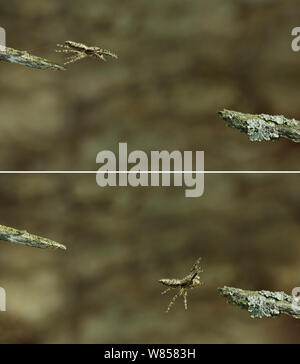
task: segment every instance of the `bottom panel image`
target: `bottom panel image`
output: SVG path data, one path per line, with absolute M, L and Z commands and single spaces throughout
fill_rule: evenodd
M 179 187 L 98 187 L 94 174 L 2 175 L 0 181 L 0 239 L 0 343 L 62 343 L 149 344 L 258 343 L 299 343 L 299 311 L 298 307 L 299 281 L 299 211 L 298 176 L 238 175 L 209 175 L 205 177 L 205 194 L 199 199 L 186 198 Z

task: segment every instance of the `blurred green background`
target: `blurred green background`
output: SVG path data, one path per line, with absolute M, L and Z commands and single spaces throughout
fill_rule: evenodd
M 0 179 L 0 223 L 47 237 L 67 245 L 68 252 L 49 252 L 0 242 L 0 286 L 7 290 L 7 313 L 0 313 L 0 343 L 299 343 L 300 323 L 288 317 L 252 321 L 247 312 L 226 304 L 216 291 L 217 287 L 227 285 L 250 289 L 284 290 L 289 293 L 300 284 L 299 258 L 300 212 L 299 175 L 209 175 L 205 177 L 205 195 L 198 199 L 186 199 L 182 188 L 99 188 L 93 175 L 2 175 Z M 0 170 L 97 170 L 96 154 L 105 149 L 117 151 L 119 142 L 127 142 L 130 150 L 204 150 L 206 170 L 298 170 L 300 150 L 297 144 L 284 140 L 273 143 L 251 143 L 246 136 L 226 126 L 215 113 L 224 108 L 253 113 L 283 114 L 300 120 L 299 86 L 300 76 L 300 54 L 291 50 L 291 29 L 299 25 L 300 1 L 252 0 L 51 0 L 0 0 L 0 25 L 7 30 L 7 45 L 64 63 L 62 55 L 55 53 L 56 43 L 72 40 L 100 46 L 116 51 L 120 59 L 103 63 L 88 58 L 68 67 L 68 72 L 39 71 L 7 63 L 0 63 Z M 156 282 L 161 278 L 180 278 L 186 274 L 198 256 L 203 256 L 204 286 L 189 293 L 189 311 L 185 312 L 180 299 L 167 316 L 164 312 L 172 296 L 160 296 L 163 287 Z

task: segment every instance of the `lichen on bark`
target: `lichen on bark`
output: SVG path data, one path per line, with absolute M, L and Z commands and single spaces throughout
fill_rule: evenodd
M 239 130 L 242 132 L 247 133 L 251 141 L 267 141 L 276 140 L 281 137 L 289 139 L 295 142 L 300 142 L 300 122 L 294 119 L 288 119 L 282 115 L 256 114 L 258 115 L 244 113 L 228 110 L 223 110 L 218 113 L 221 118 L 228 123 L 228 126 Z
M 52 240 L 35 235 L 31 234 L 26 231 L 19 230 L 12 228 L 6 226 L 0 225 L 0 240 L 8 241 L 14 243 L 42 249 L 59 250 L 57 249 L 63 250 L 68 249 L 63 245 Z
M 0 61 L 18 64 L 37 69 L 44 70 L 57 70 L 62 71 L 66 70 L 64 67 L 49 60 L 32 55 L 26 51 L 22 51 L 11 48 L 0 46 Z
M 225 297 L 230 304 L 238 306 L 243 309 L 247 310 L 252 318 L 275 317 L 283 314 L 291 316 L 297 319 L 300 319 L 300 306 L 299 310 L 295 310 L 293 303 L 293 297 L 288 295 L 283 292 L 275 292 L 263 290 L 261 291 L 252 291 L 246 290 L 230 287 L 224 287 L 218 289 L 221 295 Z

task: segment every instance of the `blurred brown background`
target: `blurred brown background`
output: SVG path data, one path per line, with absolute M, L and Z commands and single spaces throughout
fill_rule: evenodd
M 299 322 L 288 317 L 252 320 L 246 312 L 228 305 L 216 292 L 217 287 L 227 285 L 250 289 L 291 290 L 300 284 L 299 258 L 300 212 L 299 175 L 210 175 L 205 178 L 205 195 L 198 199 L 186 199 L 182 188 L 99 188 L 93 175 L 0 175 L 0 223 L 51 238 L 68 245 L 67 253 L 43 251 L 0 242 L 0 286 L 7 290 L 7 313 L 0 313 L 0 343 L 299 343 Z M 0 170 L 97 170 L 95 160 L 98 152 L 105 149 L 117 151 L 119 142 L 127 142 L 130 150 L 204 150 L 206 170 L 299 170 L 300 148 L 297 144 L 284 140 L 273 143 L 250 143 L 247 136 L 227 127 L 215 114 L 219 109 L 228 108 L 246 112 L 282 114 L 300 120 L 299 86 L 300 76 L 300 54 L 291 50 L 291 29 L 299 25 L 300 1 L 252 0 L 63 0 L 9 0 L 0 0 L 0 25 L 7 30 L 7 45 L 63 63 L 63 56 L 53 52 L 57 44 L 69 39 L 116 50 L 120 58 L 105 64 L 88 58 L 69 67 L 67 72 L 40 71 L 5 63 L 0 63 Z M 185 312 L 180 299 L 168 315 L 164 313 L 171 296 L 160 296 L 163 287 L 156 282 L 159 278 L 184 276 L 199 255 L 203 257 L 205 286 L 189 293 L 189 311 Z

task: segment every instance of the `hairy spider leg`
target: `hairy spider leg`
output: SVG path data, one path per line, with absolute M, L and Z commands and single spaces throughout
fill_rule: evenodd
M 184 301 L 185 310 L 189 309 L 188 308 L 187 301 L 187 296 L 188 292 L 189 291 L 185 290 L 183 295 Z
M 63 64 L 65 65 L 70 64 L 80 60 L 81 59 L 85 58 L 86 56 L 85 54 L 79 53 L 77 54 L 79 55 L 69 58 L 71 59 Z
M 77 57 L 79 54 L 82 54 L 78 52 L 77 53 L 76 55 L 72 54 L 74 55 L 65 56 L 67 57 L 64 59 L 69 59 Z
M 175 303 L 178 298 L 184 294 L 185 290 L 186 289 L 181 288 L 179 292 L 174 296 L 169 305 L 166 311 L 167 314 Z
M 57 44 L 58 47 L 64 48 L 71 49 L 68 45 L 62 44 Z
M 70 55 L 75 56 L 77 54 L 82 54 L 78 52 L 71 52 L 66 50 L 62 51 L 59 51 L 59 50 L 55 52 L 60 53 L 64 53 L 69 55 L 72 54 Z
M 67 52 L 65 53 L 72 52 L 76 53 L 79 52 L 75 50 L 70 48 L 69 47 L 65 45 L 57 44 L 58 47 L 63 48 L 62 50 L 56 50 L 56 52 Z
M 111 58 L 115 58 L 118 59 L 118 55 L 106 49 L 101 49 L 100 52 L 104 54 L 113 57 Z
M 65 63 L 64 63 L 66 66 L 67 62 L 68 62 L 72 63 L 76 61 L 79 55 L 73 56 L 75 55 L 68 57 L 65 58 Z
M 55 50 L 55 52 L 60 53 L 68 53 L 66 54 L 73 53 L 77 53 L 77 54 L 81 52 L 79 52 L 74 50 L 68 49 L 64 49 L 62 50 Z
M 103 54 L 99 55 L 100 54 L 96 53 L 92 55 L 95 56 L 99 58 L 105 62 L 106 62 L 106 60 Z
M 174 288 L 169 288 L 167 289 L 160 294 L 164 295 L 173 289 Z

